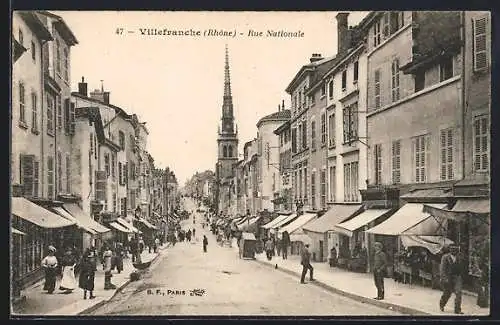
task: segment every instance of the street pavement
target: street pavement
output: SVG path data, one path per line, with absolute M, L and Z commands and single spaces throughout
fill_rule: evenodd
M 191 242 L 178 242 L 175 246 L 168 249 L 168 254 L 162 254 L 151 270 L 147 272 L 140 281 L 131 283 L 123 289 L 107 304 L 93 311 L 88 315 L 193 315 L 197 316 L 214 315 L 231 315 L 254 316 L 258 315 L 291 316 L 397 315 L 394 311 L 367 304 L 338 295 L 311 284 L 300 284 L 297 278 L 251 260 L 239 259 L 236 245 L 220 247 L 207 227 L 203 230 L 200 224 L 202 216 L 197 214 L 195 226 L 191 219 L 183 221 L 183 229 L 196 228 L 196 238 Z M 209 243 L 207 253 L 203 253 L 202 239 L 206 233 Z M 194 205 L 188 201 L 186 205 L 188 210 L 195 209 Z M 194 289 L 200 289 L 200 295 L 190 295 Z

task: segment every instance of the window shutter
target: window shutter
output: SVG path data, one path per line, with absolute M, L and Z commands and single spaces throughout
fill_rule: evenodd
M 356 103 L 351 106 L 351 110 L 352 126 L 351 135 L 353 139 L 358 139 L 358 126 L 359 122 L 358 105 L 357 103 Z
M 441 174 L 440 176 L 441 180 L 446 180 L 447 178 L 447 131 L 445 130 L 441 130 L 440 138 L 441 152 L 441 166 L 440 170 Z
M 424 136 L 425 146 L 425 161 L 424 168 L 425 176 L 424 181 L 429 181 L 430 177 L 430 168 L 431 164 L 430 159 L 431 152 L 430 151 L 430 137 L 431 136 L 428 135 Z
M 303 125 L 303 129 L 302 138 L 303 144 L 302 142 L 303 148 L 307 148 L 308 144 L 307 141 L 308 137 L 307 136 L 307 124 L 304 120 Z
M 66 98 L 64 101 L 64 113 L 65 111 L 64 117 L 65 127 L 64 125 L 65 133 L 68 134 L 70 133 L 71 111 L 70 106 L 70 102 L 69 98 Z
M 95 175 L 96 183 L 96 200 L 101 201 L 106 201 L 107 193 L 106 194 L 107 186 L 106 188 L 107 182 L 106 184 L 107 178 L 106 171 L 96 171 Z
M 76 122 L 75 119 L 75 113 L 76 109 L 75 107 L 75 103 L 70 103 L 70 116 L 69 121 L 70 125 L 69 130 L 71 135 L 74 135 L 75 133 Z
M 483 118 L 479 121 L 481 121 L 481 137 L 482 141 L 481 146 L 481 150 L 482 154 L 481 155 L 482 169 L 484 170 L 488 170 L 489 168 L 489 131 L 488 120 L 487 118 Z
M 488 65 L 487 37 L 488 17 L 484 16 L 473 20 L 474 46 L 474 71 L 480 71 L 486 69 Z
M 20 159 L 21 161 L 21 175 L 23 190 L 23 194 L 26 196 L 33 196 L 33 189 L 34 173 L 33 169 L 34 161 L 34 155 L 21 155 Z
M 415 150 L 417 143 L 417 138 L 413 138 L 415 139 L 412 139 L 411 148 L 411 155 L 412 167 L 414 167 L 410 169 L 412 169 L 412 179 L 415 183 L 417 180 L 417 176 L 418 178 L 416 171 L 417 167 L 416 158 L 416 150 Z
M 128 177 L 129 179 L 128 172 L 128 162 L 126 163 L 125 164 L 123 168 L 124 176 L 123 180 L 124 178 L 124 182 L 125 184 L 123 185 L 127 185 L 128 183 Z
M 347 142 L 348 138 L 348 117 L 346 108 L 344 108 L 343 111 L 343 141 L 344 143 Z
M 453 165 L 454 155 L 454 142 L 453 129 L 449 129 L 447 132 L 447 147 L 448 145 L 447 152 L 447 165 L 448 179 L 453 179 L 454 177 L 454 173 L 453 169 L 454 163 Z
M 33 164 L 33 195 L 34 197 L 38 197 L 39 195 L 39 163 L 38 161 L 34 161 Z

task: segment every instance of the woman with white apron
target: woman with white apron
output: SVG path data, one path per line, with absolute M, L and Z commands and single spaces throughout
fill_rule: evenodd
M 66 252 L 61 261 L 61 264 L 63 268 L 62 273 L 63 273 L 59 289 L 67 293 L 71 293 L 77 286 L 77 284 L 74 272 L 75 271 L 76 259 L 71 249 L 69 247 Z

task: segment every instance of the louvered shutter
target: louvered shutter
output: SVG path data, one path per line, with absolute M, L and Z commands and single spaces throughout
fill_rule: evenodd
M 74 135 L 75 133 L 76 122 L 75 119 L 75 112 L 76 108 L 75 107 L 75 103 L 70 103 L 70 116 L 69 121 L 70 125 L 69 130 L 71 135 Z
M 107 182 L 107 176 L 106 171 L 96 171 L 95 175 L 96 183 L 96 200 L 101 201 L 105 201 L 107 196 L 107 186 L 106 188 Z
M 34 161 L 34 155 L 21 155 L 20 159 L 21 161 L 21 175 L 23 190 L 23 194 L 26 196 L 33 196 L 33 189 L 34 173 L 33 169 Z
M 483 17 L 473 20 L 474 46 L 474 71 L 480 71 L 487 68 L 488 64 L 487 36 L 488 18 L 487 16 L 483 16 Z
M 488 120 L 487 118 L 483 118 L 479 121 L 481 121 L 481 152 L 482 152 L 481 157 L 482 169 L 484 170 L 488 170 L 489 168 L 489 160 L 488 137 L 489 131 L 488 124 Z
M 34 197 L 38 197 L 39 195 L 39 163 L 38 161 L 34 161 L 33 164 L 33 195 Z
M 124 180 L 125 184 L 123 185 L 127 185 L 128 183 L 128 163 L 129 162 L 125 163 L 123 170 L 124 174 Z
M 348 140 L 348 117 L 347 110 L 345 107 L 343 110 L 343 141 L 345 144 Z
M 447 131 L 445 130 L 441 130 L 440 138 L 441 152 L 441 180 L 446 180 L 447 178 Z
M 69 134 L 70 132 L 70 118 L 71 120 L 70 113 L 71 115 L 70 108 L 70 99 L 68 98 L 67 97 L 64 101 L 64 129 L 66 134 Z

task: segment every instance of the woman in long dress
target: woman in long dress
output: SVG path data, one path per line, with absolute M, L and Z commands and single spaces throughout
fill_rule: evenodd
M 95 297 L 93 294 L 94 287 L 95 273 L 97 269 L 97 264 L 94 250 L 87 249 L 82 258 L 80 264 L 79 287 L 84 290 L 84 299 L 87 299 L 87 290 L 90 294 L 89 299 L 94 299 Z
M 68 248 L 65 254 L 62 258 L 61 262 L 63 269 L 63 274 L 59 289 L 65 291 L 65 293 L 70 293 L 76 288 L 75 267 L 76 263 L 76 259 L 71 248 Z
M 44 285 L 43 290 L 46 290 L 50 294 L 54 293 L 56 282 L 56 271 L 58 264 L 57 258 L 55 256 L 56 248 L 53 246 L 48 246 L 48 254 L 41 262 L 42 266 L 45 270 L 45 281 Z

